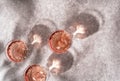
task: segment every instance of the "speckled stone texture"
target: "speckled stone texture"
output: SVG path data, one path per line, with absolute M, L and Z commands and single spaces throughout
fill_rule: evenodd
M 24 81 L 24 78 L 23 78 L 25 70 L 29 65 L 34 64 L 39 64 L 44 67 L 47 67 L 47 61 L 49 57 L 53 52 L 49 48 L 48 44 L 44 44 L 41 48 L 37 49 L 31 47 L 31 49 L 28 56 L 25 61 L 20 63 L 16 63 L 10 62 L 6 56 L 5 50 L 8 43 L 9 42 L 14 39 L 20 39 L 28 43 L 28 35 L 31 30 L 35 25 L 40 24 L 47 26 L 50 31 L 53 32 L 56 30 L 61 29 L 67 30 L 75 18 L 81 13 L 85 13 L 90 14 L 95 17 L 99 25 L 97 25 L 99 29 L 95 32 L 93 33 L 89 36 L 84 39 L 79 39 L 81 40 L 74 39 L 72 40 L 72 44 L 69 50 L 68 51 L 71 56 L 72 54 L 73 60 L 72 67 L 68 70 L 65 72 L 58 75 L 54 75 L 50 72 L 47 79 L 47 81 L 120 81 L 120 0 L 0 0 L 0 81 Z M 87 16 L 82 18 L 84 23 L 84 19 L 85 17 L 87 19 L 85 21 L 92 21 L 92 17 Z M 90 24 L 89 25 L 93 26 L 93 31 L 96 24 L 95 22 L 88 23 Z M 43 32 L 46 34 L 49 32 Z

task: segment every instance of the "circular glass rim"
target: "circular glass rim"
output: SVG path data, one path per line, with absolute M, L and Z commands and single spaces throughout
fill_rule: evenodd
M 8 59 L 8 60 L 16 63 L 23 62 L 25 59 L 24 60 L 16 61 L 12 58 L 10 58 L 8 51 L 9 50 L 9 46 L 12 45 L 13 42 L 22 42 L 24 45 L 27 51 L 28 48 L 25 42 L 19 39 L 15 40 L 12 40 L 9 42 L 8 43 L 5 50 L 7 50 L 5 52 Z
M 44 71 L 45 75 L 45 81 L 46 81 L 48 77 L 48 73 L 46 69 L 44 69 L 46 68 L 38 64 L 33 64 L 28 66 L 27 67 L 24 72 L 24 73 L 23 77 L 24 75 L 24 81 L 28 81 L 26 78 L 26 74 L 29 69 L 33 66 L 38 66 Z
M 70 35 L 71 34 L 64 30 L 57 30 L 51 34 L 48 40 L 48 44 L 51 50 L 57 54 L 59 54 L 67 52 L 67 51 L 70 47 L 72 43 L 72 36 Z M 70 45 L 68 45 L 68 46 L 65 50 L 61 51 L 62 50 L 57 50 L 52 46 L 51 41 L 52 36 L 57 32 L 65 32 L 70 38 Z

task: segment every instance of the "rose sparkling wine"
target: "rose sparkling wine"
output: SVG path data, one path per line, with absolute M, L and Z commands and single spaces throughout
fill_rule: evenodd
M 14 62 L 19 62 L 23 61 L 26 57 L 27 53 L 27 47 L 25 43 L 21 40 L 14 40 L 10 42 L 7 47 L 6 52 L 7 55 L 9 60 L 10 60 Z
M 49 44 L 52 50 L 58 54 L 63 53 L 67 51 L 71 44 L 71 38 L 70 34 L 63 30 L 59 30 L 55 31 L 50 37 L 49 40 Z
M 24 75 L 25 81 L 46 81 L 46 78 L 47 74 L 43 67 L 42 67 L 39 65 L 32 65 L 29 67 L 28 68 L 25 73 Z

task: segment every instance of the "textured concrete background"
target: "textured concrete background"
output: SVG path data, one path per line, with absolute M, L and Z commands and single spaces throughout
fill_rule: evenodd
M 44 24 L 49 27 L 51 31 L 55 31 L 57 29 L 66 29 L 66 28 L 70 23 L 67 21 L 72 21 L 72 17 L 73 17 L 82 13 L 87 12 L 85 13 L 90 13 L 95 16 L 98 20 L 99 24 L 99 30 L 95 33 L 84 39 L 80 40 L 78 40 L 74 39 L 71 47 L 69 50 L 70 54 L 72 55 L 74 60 L 72 66 L 69 70 L 64 73 L 60 75 L 54 75 L 50 74 L 48 78 L 48 81 L 120 81 L 120 27 L 120 0 L 0 0 L 0 54 L 0 81 L 24 81 L 23 76 L 24 72 L 26 68 L 27 67 L 32 64 L 39 64 L 46 67 L 47 60 L 48 58 L 52 53 L 47 44 L 41 48 L 40 47 L 40 51 L 33 50 L 30 55 L 24 62 L 20 63 L 13 63 L 8 60 L 5 54 L 5 48 L 8 42 L 12 40 L 13 39 L 21 39 L 25 41 L 27 41 L 27 37 L 28 33 L 35 24 Z M 93 24 L 94 26 L 94 23 L 90 23 Z

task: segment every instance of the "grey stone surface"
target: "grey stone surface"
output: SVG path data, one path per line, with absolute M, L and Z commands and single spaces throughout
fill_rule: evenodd
M 90 13 L 91 14 L 97 18 L 99 22 L 99 30 L 95 33 L 91 35 L 84 39 L 80 40 L 73 39 L 73 42 L 71 47 L 69 51 L 72 55 L 74 59 L 74 62 L 71 68 L 67 71 L 59 75 L 53 75 L 50 73 L 48 77 L 47 81 L 120 81 L 120 28 L 120 0 L 0 0 L 0 54 L 0 81 L 24 81 L 23 75 L 25 70 L 29 65 L 34 64 L 39 64 L 45 67 L 46 67 L 48 57 L 52 54 L 52 52 L 49 48 L 47 44 L 39 50 L 38 51 L 34 50 L 32 51 L 30 55 L 24 62 L 20 63 L 16 63 L 10 62 L 6 56 L 5 49 L 5 48 L 10 41 L 14 39 L 19 39 L 23 40 L 27 42 L 27 37 L 29 32 L 35 24 L 44 24 L 49 27 L 51 31 L 58 29 L 66 29 L 66 25 L 67 27 L 69 23 L 68 21 L 73 19 L 71 18 L 78 15 L 82 12 Z M 90 23 L 93 24 L 94 26 L 94 23 Z

